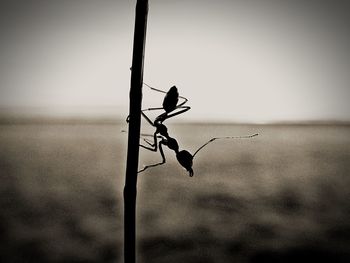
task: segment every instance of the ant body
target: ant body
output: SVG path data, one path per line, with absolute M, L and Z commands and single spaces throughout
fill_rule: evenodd
M 162 143 L 165 144 L 169 141 L 172 141 L 172 138 L 168 135 L 167 128 L 163 123 L 166 120 L 170 118 L 183 113 L 189 110 L 191 107 L 183 105 L 189 100 L 181 96 L 180 97 L 176 86 L 172 86 L 168 92 L 163 91 L 152 87 L 144 83 L 147 86 L 153 90 L 166 94 L 163 101 L 162 107 L 154 108 L 149 108 L 141 111 L 142 116 L 146 119 L 149 124 L 156 128 L 153 137 L 153 143 L 149 143 L 149 141 L 144 140 L 152 147 L 143 146 L 145 145 L 139 145 L 142 147 L 152 151 L 157 151 L 157 139 L 162 137 Z M 143 111 L 159 110 L 164 109 L 165 112 L 157 116 L 153 123 L 150 119 Z M 179 98 L 183 99 L 182 103 L 178 104 Z M 173 112 L 178 109 L 180 109 L 179 111 Z
M 176 153 L 176 156 L 180 164 L 184 166 L 185 168 L 189 166 L 188 162 L 184 158 L 184 151 L 179 151 L 179 147 L 177 142 L 175 138 L 170 137 L 168 133 L 167 128 L 163 123 L 165 120 L 188 111 L 191 107 L 183 105 L 188 101 L 185 97 L 179 96 L 176 86 L 172 86 L 168 92 L 163 91 L 152 87 L 144 83 L 147 86 L 153 90 L 164 93 L 166 94 L 163 101 L 162 108 L 150 108 L 141 111 L 142 116 L 148 121 L 150 125 L 154 126 L 156 129 L 153 136 L 153 143 L 150 143 L 148 140 L 144 139 L 145 142 L 149 144 L 150 147 L 140 144 L 140 146 L 146 149 L 156 152 L 158 146 L 162 157 L 162 162 L 155 164 L 146 166 L 141 170 L 139 172 L 143 171 L 150 167 L 161 165 L 165 163 L 165 156 L 162 148 L 162 144 L 167 146 Z M 159 110 L 163 108 L 165 112 L 157 116 L 153 123 L 150 118 L 143 112 L 149 110 Z M 178 104 L 179 98 L 183 99 L 182 103 Z M 190 176 L 194 175 L 192 169 L 190 169 Z M 157 140 L 159 137 L 161 140 L 157 146 Z M 170 113 L 178 109 L 182 109 L 176 112 Z
M 183 105 L 188 101 L 185 97 L 179 96 L 178 90 L 175 85 L 171 87 L 168 92 L 154 88 L 145 83 L 144 84 L 148 87 L 153 90 L 166 94 L 163 101 L 162 106 L 164 107 L 151 108 L 145 109 L 141 111 L 142 116 L 149 122 L 149 124 L 156 128 L 156 130 L 154 133 L 154 140 L 153 144 L 148 143 L 153 148 L 145 147 L 145 148 L 153 151 L 157 151 L 157 138 L 158 134 L 168 139 L 167 129 L 163 122 L 168 119 L 175 116 L 183 113 L 189 110 L 191 107 Z M 153 123 L 150 119 L 143 111 L 161 110 L 163 108 L 165 112 L 157 116 Z M 179 98 L 183 99 L 182 103 L 178 104 Z M 129 122 L 129 115 L 126 121 Z M 172 112 L 178 109 L 180 111 Z M 144 147 L 143 145 L 140 146 Z
M 142 139 L 150 146 L 147 146 L 140 144 L 140 146 L 148 150 L 156 152 L 159 146 L 160 153 L 162 157 L 162 161 L 158 163 L 146 166 L 137 173 L 140 173 L 146 170 L 146 169 L 164 164 L 166 161 L 162 146 L 164 145 L 175 152 L 178 162 L 189 172 L 189 176 L 192 177 L 194 174 L 192 167 L 193 165 L 193 160 L 196 154 L 204 147 L 215 140 L 220 139 L 232 139 L 251 138 L 257 136 L 257 134 L 242 136 L 214 137 L 197 149 L 193 155 L 189 151 L 185 150 L 179 150 L 179 146 L 177 141 L 168 134 L 168 129 L 163 123 L 165 120 L 183 113 L 189 110 L 191 107 L 183 105 L 189 100 L 179 95 L 177 88 L 174 86 L 171 87 L 168 92 L 163 91 L 152 87 L 144 83 L 147 86 L 151 89 L 166 94 L 163 101 L 162 107 L 152 108 L 145 109 L 141 111 L 142 116 L 146 119 L 149 124 L 156 128 L 156 129 L 153 135 L 153 143 L 146 139 Z M 144 112 L 147 111 L 158 110 L 162 110 L 166 111 L 161 114 L 157 116 L 153 123 L 151 120 Z M 179 98 L 183 99 L 182 103 L 178 104 Z M 173 112 L 178 109 L 180 109 L 179 111 Z M 129 117 L 128 116 L 127 121 L 128 123 Z M 158 139 L 160 140 L 158 144 Z

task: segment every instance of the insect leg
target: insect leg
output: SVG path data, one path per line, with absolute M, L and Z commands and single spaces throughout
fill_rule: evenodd
M 144 171 L 149 168 L 158 166 L 163 165 L 166 161 L 162 146 L 163 144 L 163 143 L 161 140 L 159 143 L 159 150 L 162 157 L 162 161 L 158 163 L 150 165 L 144 166 L 143 169 L 139 170 L 138 173 L 140 173 Z
M 140 137 L 154 137 L 154 134 L 140 133 Z M 120 131 L 123 133 L 128 133 L 128 131 L 123 129 L 123 130 Z M 158 138 L 161 138 L 161 136 L 157 135 Z
M 178 97 L 184 100 L 184 101 L 177 105 L 177 107 L 178 107 L 182 106 L 188 102 L 188 99 L 182 96 L 180 96 Z
M 150 125 L 154 126 L 154 124 L 150 119 L 143 111 L 142 109 L 141 113 L 142 115 L 147 121 Z
M 147 111 L 160 110 L 164 110 L 164 108 L 162 107 L 152 107 L 154 108 L 150 108 L 142 109 L 142 112 Z
M 172 117 L 176 116 L 185 112 L 191 109 L 189 106 L 180 106 L 176 108 L 176 110 L 178 109 L 182 109 L 180 110 L 175 112 L 167 115 L 166 119 L 168 119 Z
M 143 138 L 144 142 L 145 142 L 149 145 L 153 147 L 154 147 L 154 144 L 149 140 L 145 138 Z
M 146 120 L 153 126 L 154 126 L 152 121 L 150 120 L 148 116 L 144 114 L 144 111 L 162 110 L 165 110 L 161 107 L 156 107 L 154 108 L 149 108 L 141 110 L 141 113 Z M 130 118 L 129 114 L 126 119 L 126 122 L 129 123 Z
M 155 132 L 153 138 L 154 140 L 153 145 L 149 140 L 143 139 L 146 143 L 150 145 L 150 147 L 140 144 L 140 148 L 141 147 L 148 150 L 156 152 L 157 150 L 157 139 L 158 137 L 156 133 Z

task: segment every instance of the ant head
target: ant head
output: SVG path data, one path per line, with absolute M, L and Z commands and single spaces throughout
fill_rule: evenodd
M 156 133 L 158 133 L 163 136 L 166 137 L 168 137 L 167 127 L 164 125 L 160 123 L 160 124 L 157 125 Z
M 189 176 L 192 177 L 194 173 L 193 172 L 192 166 L 193 164 L 193 158 L 192 154 L 185 150 L 179 151 L 176 155 L 178 162 L 189 172 Z
M 170 136 L 167 140 L 167 146 L 172 150 L 174 150 L 177 154 L 179 150 L 179 146 L 177 142 L 174 138 L 170 138 Z

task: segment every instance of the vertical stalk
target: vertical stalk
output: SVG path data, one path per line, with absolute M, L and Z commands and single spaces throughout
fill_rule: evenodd
M 129 126 L 127 158 L 126 172 L 124 192 L 124 263 L 135 263 L 136 261 L 135 251 L 136 229 L 135 223 L 136 211 L 137 178 L 138 163 L 139 157 L 139 146 L 140 132 L 141 114 L 142 94 L 143 72 L 144 51 L 147 22 L 148 6 L 148 0 L 137 0 L 136 9 L 133 50 L 131 78 L 129 116 Z

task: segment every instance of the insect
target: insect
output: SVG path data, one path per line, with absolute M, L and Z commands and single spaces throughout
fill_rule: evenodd
M 164 93 L 166 94 L 163 101 L 162 108 L 149 108 L 141 111 L 142 116 L 144 117 L 149 124 L 156 128 L 156 129 L 153 135 L 153 143 L 146 139 L 143 140 L 150 146 L 147 146 L 140 144 L 140 146 L 148 150 L 156 152 L 158 148 L 162 157 L 162 162 L 155 164 L 146 166 L 141 170 L 139 172 L 143 171 L 150 167 L 153 167 L 164 164 L 166 161 L 162 146 L 164 145 L 167 146 L 176 153 L 177 157 L 179 153 L 179 146 L 176 140 L 169 136 L 167 127 L 163 123 L 165 120 L 188 111 L 191 107 L 183 105 L 188 101 L 185 97 L 179 96 L 176 86 L 172 86 L 168 92 L 156 89 L 146 84 L 144 84 L 153 90 Z M 163 109 L 165 112 L 157 116 L 153 123 L 151 120 L 143 111 L 155 110 L 159 110 Z M 178 105 L 179 98 L 184 100 Z M 178 109 L 180 109 L 179 111 L 173 112 Z M 158 139 L 160 140 L 158 144 Z
M 171 87 L 168 92 L 152 87 L 145 83 L 143 84 L 153 90 L 158 92 L 165 93 L 165 96 L 163 100 L 162 107 L 151 108 L 140 110 L 142 115 L 150 125 L 156 128 L 156 129 L 153 135 L 153 143 L 144 138 L 143 140 L 149 145 L 147 146 L 140 144 L 140 146 L 148 150 L 156 152 L 159 148 L 160 153 L 162 157 L 162 162 L 151 165 L 146 166 L 138 172 L 142 172 L 151 167 L 154 167 L 165 163 L 166 161 L 162 146 L 164 145 L 169 147 L 172 150 L 178 155 L 179 153 L 179 147 L 177 141 L 173 138 L 169 136 L 167 127 L 162 123 L 166 120 L 173 117 L 183 113 L 189 110 L 191 108 L 188 106 L 183 106 L 187 103 L 188 99 L 179 95 L 177 88 L 174 86 Z M 151 120 L 144 112 L 147 111 L 151 111 L 154 110 L 164 110 L 164 112 L 157 116 L 153 123 Z M 180 99 L 184 100 L 178 104 L 179 100 Z M 128 122 L 129 120 L 129 116 L 126 120 Z M 160 140 L 158 144 L 158 139 Z
M 146 141 L 150 147 L 142 145 L 139 145 L 142 147 L 152 151 L 157 151 L 157 147 L 158 143 L 157 142 L 158 138 L 162 138 L 164 144 L 165 140 L 171 140 L 169 134 L 168 136 L 167 127 L 163 123 L 165 120 L 183 113 L 189 110 L 191 107 L 183 105 L 188 101 L 185 97 L 179 96 L 178 90 L 175 85 L 171 87 L 168 92 L 163 91 L 152 87 L 145 83 L 144 84 L 148 87 L 153 90 L 166 94 L 163 101 L 162 107 L 153 108 L 149 108 L 141 111 L 142 115 L 150 125 L 156 128 L 156 129 L 153 135 L 153 143 L 149 143 L 149 141 Z M 150 118 L 143 112 L 147 111 L 156 110 L 161 110 L 162 108 L 165 112 L 162 113 L 155 118 L 153 123 Z M 180 104 L 178 104 L 179 98 L 183 100 Z M 157 137 L 160 135 L 162 137 Z M 127 120 L 128 123 L 128 117 Z
M 150 125 L 156 128 L 153 137 L 153 142 L 145 138 L 142 139 L 149 145 L 147 146 L 140 144 L 140 147 L 157 153 L 158 147 L 163 161 L 150 165 L 144 166 L 138 173 L 142 172 L 149 168 L 165 164 L 166 160 L 163 149 L 164 145 L 175 152 L 179 164 L 189 172 L 189 176 L 193 178 L 194 172 L 192 168 L 195 155 L 203 148 L 210 143 L 219 139 L 234 139 L 251 138 L 257 136 L 258 134 L 243 136 L 214 137 L 208 141 L 196 150 L 193 155 L 188 150 L 179 150 L 179 145 L 176 139 L 169 135 L 167 127 L 163 122 L 168 119 L 183 113 L 189 110 L 190 106 L 184 106 L 188 101 L 185 97 L 179 96 L 176 86 L 172 86 L 167 92 L 154 88 L 145 83 L 143 83 L 151 89 L 166 94 L 163 101 L 162 107 L 150 108 L 141 110 L 142 115 Z M 157 116 L 153 122 L 145 113 L 145 111 L 162 110 L 163 108 L 164 112 Z M 178 104 L 179 98 L 183 100 L 182 102 Z M 153 136 L 151 135 L 145 135 L 148 136 Z M 129 118 L 127 118 L 128 123 Z

